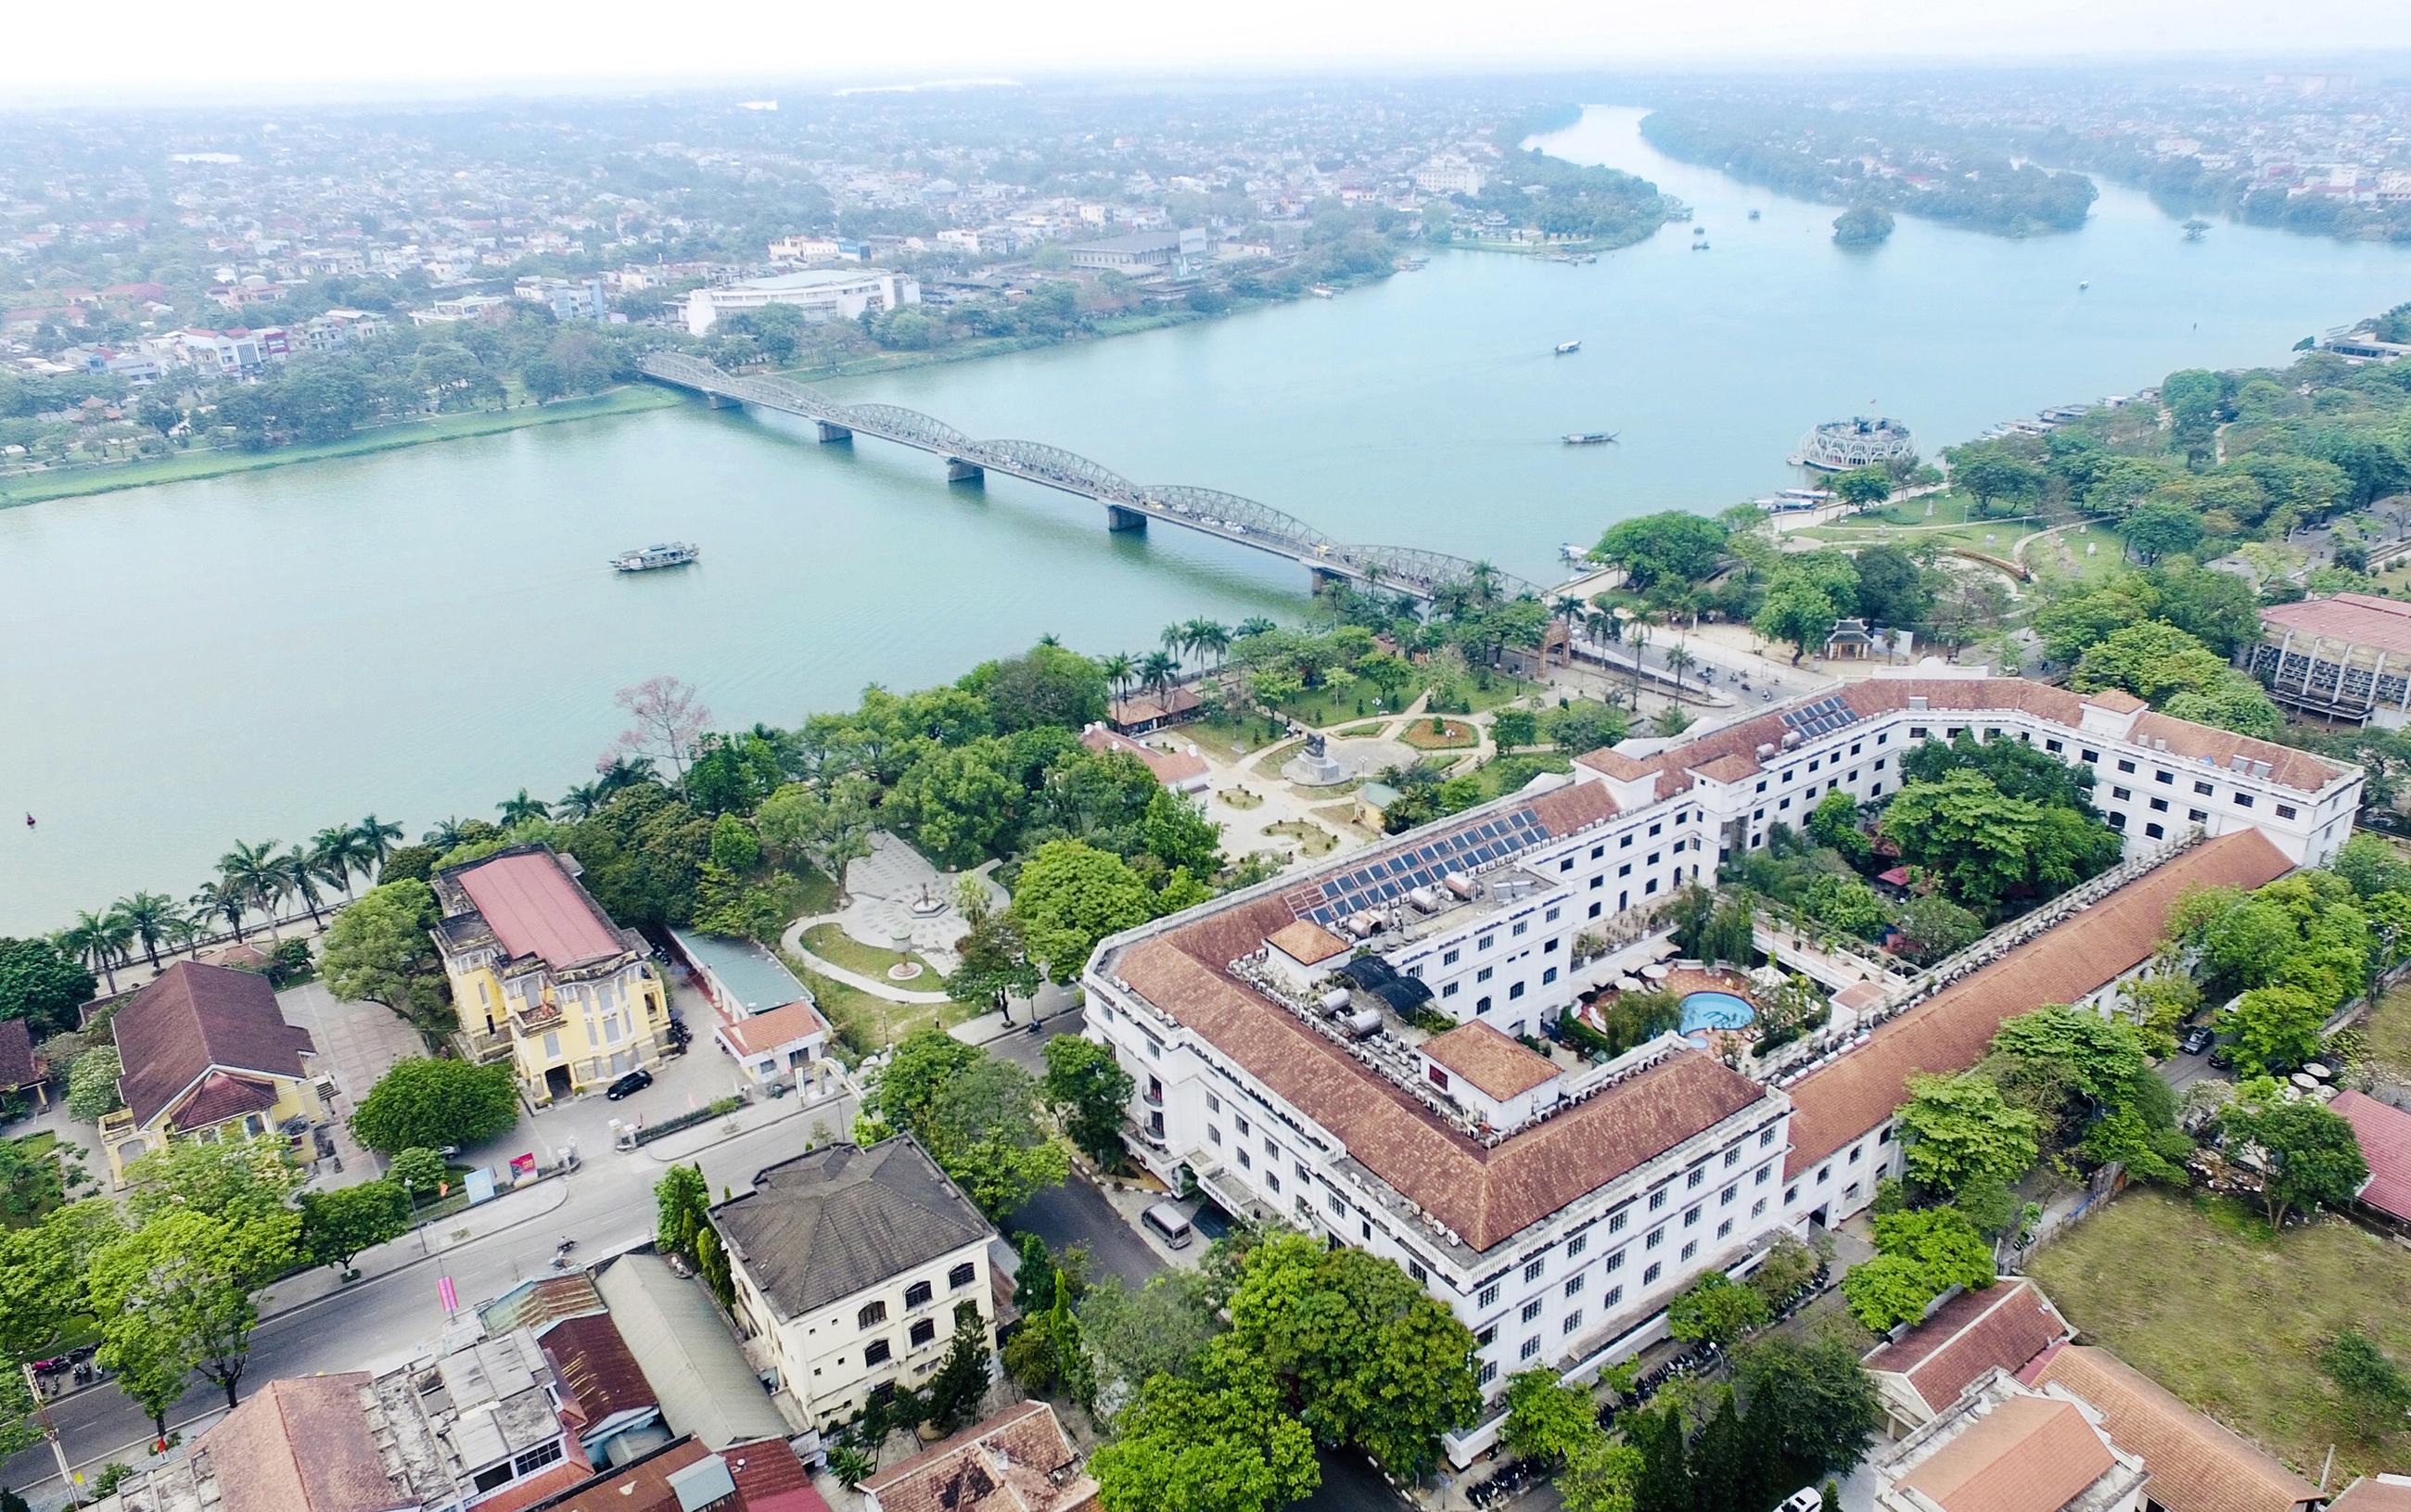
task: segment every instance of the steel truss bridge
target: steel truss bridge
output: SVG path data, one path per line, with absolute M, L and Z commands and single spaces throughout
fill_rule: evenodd
M 1462 558 L 1410 547 L 1341 543 L 1294 516 L 1253 500 L 1202 486 L 1136 484 L 1084 457 L 1046 443 L 1021 440 L 978 440 L 920 412 L 890 404 L 843 404 L 806 385 L 778 377 L 735 375 L 701 358 L 659 351 L 643 357 L 641 371 L 655 381 L 702 393 L 716 405 L 750 404 L 809 419 L 823 443 L 845 443 L 861 433 L 942 457 L 950 481 L 977 481 L 991 471 L 1089 499 L 1105 508 L 1109 530 L 1140 530 L 1159 521 L 1299 562 L 1310 570 L 1319 583 L 1344 581 L 1428 602 L 1457 590 L 1505 598 L 1540 594 L 1537 585 Z

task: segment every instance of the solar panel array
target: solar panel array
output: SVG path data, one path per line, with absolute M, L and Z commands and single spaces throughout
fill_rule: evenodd
M 1781 713 L 1782 723 L 1806 739 L 1823 735 L 1858 721 L 1859 716 L 1841 696 L 1830 696 Z
M 1519 810 L 1472 823 L 1354 867 L 1289 895 L 1292 909 L 1329 930 L 1355 913 L 1394 904 L 1420 887 L 1436 886 L 1442 876 L 1470 870 L 1516 855 L 1551 838 L 1547 828 L 1529 809 Z

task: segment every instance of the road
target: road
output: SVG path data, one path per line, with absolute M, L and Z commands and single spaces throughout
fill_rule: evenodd
M 580 1255 L 598 1257 L 640 1243 L 652 1232 L 651 1187 L 668 1162 L 639 1153 L 591 1153 L 584 1167 L 563 1181 L 566 1196 L 559 1208 L 538 1219 L 460 1244 L 435 1258 L 369 1278 L 267 1319 L 255 1330 L 245 1386 L 312 1373 L 383 1369 L 402 1362 L 436 1336 L 446 1319 L 437 1298 L 437 1281 L 448 1274 L 464 1302 L 486 1300 L 547 1269 L 556 1242 L 563 1234 L 577 1239 Z M 71 1463 L 82 1469 L 116 1459 L 138 1464 L 152 1430 L 147 1416 L 111 1386 L 74 1394 L 54 1404 L 51 1412 Z M 852 1122 L 853 1109 L 826 1103 L 810 1116 L 792 1116 L 722 1142 L 696 1156 L 712 1188 L 747 1186 L 757 1169 L 803 1151 L 816 1120 L 840 1131 Z M 26 1492 L 56 1480 L 55 1460 L 46 1446 L 0 1464 L 0 1483 Z M 187 1394 L 168 1418 L 181 1430 L 213 1419 L 224 1409 L 223 1394 L 205 1385 Z

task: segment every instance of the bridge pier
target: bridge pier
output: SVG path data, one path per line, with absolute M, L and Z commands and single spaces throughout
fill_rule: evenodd
M 1309 567 L 1313 591 L 1318 594 L 1338 586 L 1352 583 L 1352 579 L 1347 574 L 1321 567 Z
M 979 484 L 984 483 L 985 470 L 981 465 L 959 458 L 948 457 L 946 460 L 946 475 L 949 483 L 963 483 Z
M 849 428 L 824 420 L 813 420 L 817 441 L 823 443 L 850 443 L 855 433 Z
M 706 391 L 705 395 L 709 408 L 714 410 L 742 407 L 742 401 L 735 397 Z
M 1127 508 L 1119 505 L 1108 504 L 1106 508 L 1109 531 L 1117 532 L 1137 531 L 1145 531 L 1148 522 L 1148 516 L 1143 511 Z

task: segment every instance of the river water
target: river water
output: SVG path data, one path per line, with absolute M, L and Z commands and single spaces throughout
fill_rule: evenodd
M 522 783 L 546 795 L 582 778 L 618 727 L 611 691 L 656 673 L 686 677 L 728 726 L 848 705 L 866 682 L 918 687 L 1052 632 L 1083 650 L 1146 649 L 1170 620 L 1298 612 L 1303 570 L 1174 530 L 1110 536 L 1095 505 L 1010 480 L 949 488 L 934 458 L 875 443 L 820 448 L 784 421 L 694 406 L 0 511 L 0 934 L 51 928 L 139 887 L 187 894 L 233 838 L 294 840 L 372 809 L 416 831 L 445 813 L 476 814 Z M 1661 157 L 1638 138 L 1636 110 L 1594 109 L 1547 148 L 1644 174 L 1694 206 L 1711 251 L 1683 225 L 1584 268 L 1471 252 L 1348 294 L 1161 332 L 852 381 L 842 394 L 919 407 L 976 435 L 1051 441 L 1146 482 L 1202 484 L 1260 498 L 1342 538 L 1451 550 L 1551 582 L 1556 547 L 1632 514 L 1676 505 L 1712 510 L 1791 481 L 1783 458 L 1816 420 L 1877 410 L 1904 418 L 1933 451 L 2008 416 L 2152 384 L 2174 367 L 2277 361 L 2299 337 L 2411 298 L 2411 253 L 2223 225 L 2196 244 L 2140 195 L 2106 187 L 2084 231 L 2017 242 L 1903 219 L 1888 245 L 1848 253 L 1830 244 L 1832 208 L 1791 201 Z M 613 551 L 675 537 L 703 545 L 698 567 L 631 578 L 603 569 Z M 1619 430 L 1620 445 L 1571 448 L 1556 439 L 1569 429 Z

